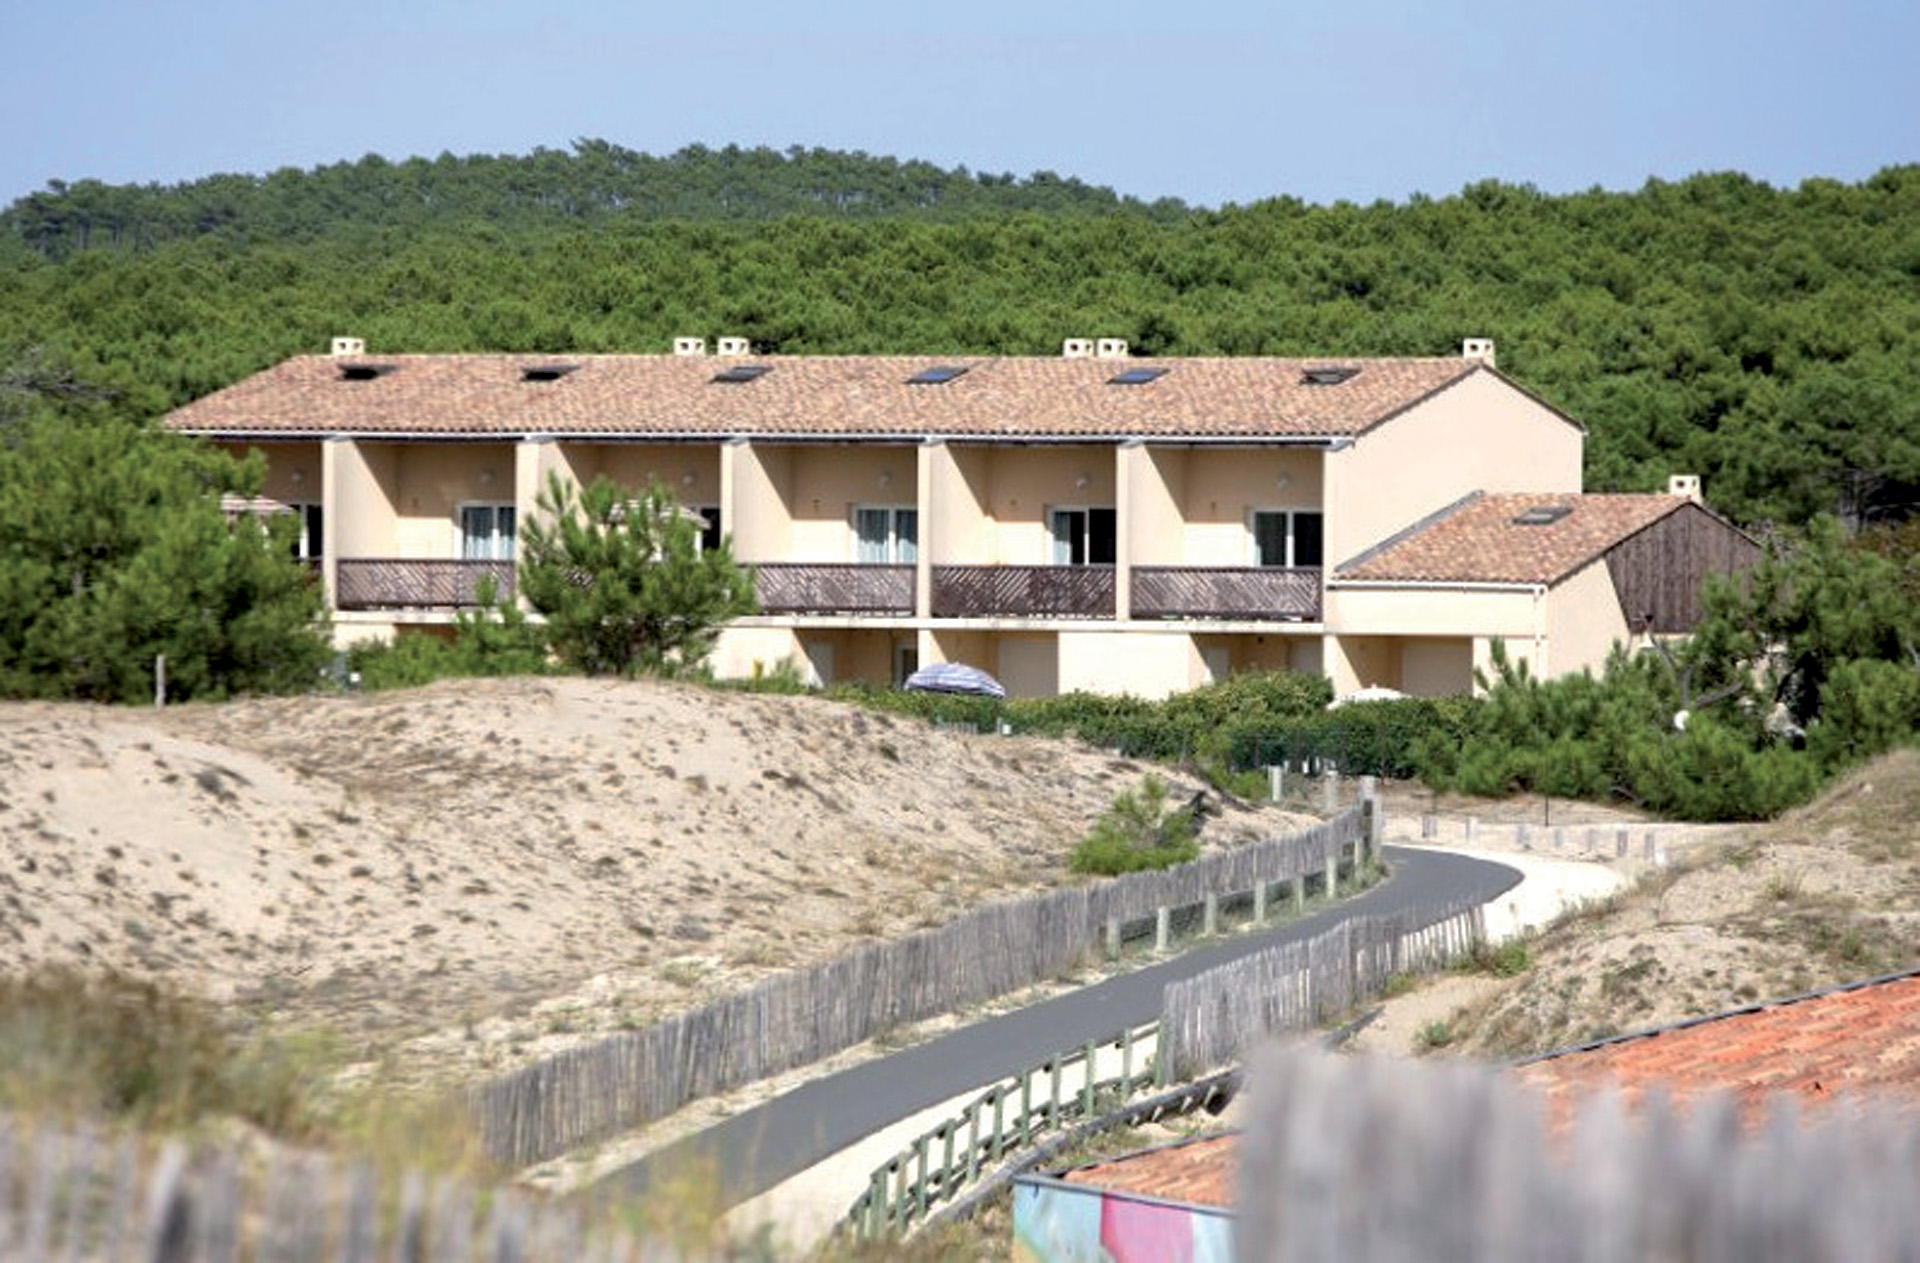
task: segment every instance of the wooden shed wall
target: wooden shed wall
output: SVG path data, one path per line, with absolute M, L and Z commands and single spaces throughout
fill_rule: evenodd
M 1744 573 L 1760 560 L 1761 547 L 1732 525 L 1696 504 L 1689 504 L 1614 546 L 1606 555 L 1607 566 L 1629 627 L 1637 632 L 1649 630 L 1657 634 L 1678 634 L 1690 632 L 1702 618 L 1701 592 L 1708 575 Z

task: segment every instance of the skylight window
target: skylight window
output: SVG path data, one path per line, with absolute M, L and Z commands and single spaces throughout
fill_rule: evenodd
M 965 365 L 937 365 L 925 368 L 908 379 L 908 384 L 929 385 L 945 384 L 954 380 L 967 372 L 969 367 Z
M 578 366 L 573 364 L 528 365 L 522 369 L 522 381 L 533 383 L 548 383 L 556 381 L 576 370 Z
M 1512 524 L 1522 526 L 1546 526 L 1559 522 L 1571 514 L 1573 506 L 1566 504 L 1546 504 L 1527 509 L 1512 519 Z
M 715 383 L 739 384 L 752 382 L 772 371 L 772 366 L 760 364 L 741 364 L 730 366 L 718 373 L 710 380 Z
M 1108 384 L 1132 386 L 1148 384 L 1165 375 L 1168 369 L 1159 367 L 1140 367 L 1127 369 L 1109 379 Z
M 1352 366 L 1318 366 L 1305 369 L 1302 375 L 1302 385 L 1326 386 L 1342 384 L 1358 375 L 1360 368 Z
M 344 365 L 341 369 L 341 379 L 350 382 L 362 382 L 375 380 L 395 371 L 396 365 L 379 363 L 357 363 Z

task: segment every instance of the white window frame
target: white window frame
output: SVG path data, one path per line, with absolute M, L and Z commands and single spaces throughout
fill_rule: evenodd
M 518 506 L 510 501 L 474 501 L 461 501 L 456 505 L 455 526 L 457 553 L 461 560 L 483 560 L 512 561 L 517 559 Z M 478 537 L 470 533 L 468 527 L 468 513 L 474 510 L 488 510 L 491 514 L 492 525 L 487 537 L 485 550 L 477 553 L 472 545 Z M 512 515 L 512 529 L 503 536 L 500 527 L 500 515 L 502 510 Z
M 1093 562 L 1092 514 L 1097 511 L 1112 512 L 1115 516 L 1114 546 L 1117 557 L 1119 528 L 1116 506 L 1089 504 L 1060 504 L 1047 506 L 1045 522 L 1047 532 L 1049 564 L 1066 566 L 1079 565 L 1105 565 L 1113 563 Z M 1079 543 L 1085 560 L 1076 564 L 1071 559 L 1071 544 L 1066 557 L 1060 556 L 1063 542 L 1055 525 L 1058 515 L 1073 513 L 1083 514 Z
M 860 503 L 851 506 L 849 515 L 851 560 L 856 564 L 881 564 L 910 565 L 916 562 L 918 555 L 919 513 L 916 505 L 900 504 Z M 878 557 L 863 556 L 863 549 L 867 542 L 861 532 L 862 513 L 885 513 L 885 538 L 880 545 L 882 555 Z M 912 515 L 913 527 L 911 534 L 901 531 L 902 514 Z
M 1318 507 L 1259 507 L 1248 510 L 1246 522 L 1247 528 L 1249 564 L 1256 567 L 1268 565 L 1261 558 L 1258 519 L 1263 516 L 1281 516 L 1285 518 L 1285 558 L 1283 563 L 1271 568 L 1320 568 L 1324 566 L 1325 540 L 1325 512 Z M 1298 560 L 1296 522 L 1301 515 L 1312 515 L 1319 518 L 1321 525 L 1321 560 L 1303 563 Z

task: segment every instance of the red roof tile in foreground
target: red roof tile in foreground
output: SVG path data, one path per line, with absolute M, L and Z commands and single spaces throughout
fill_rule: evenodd
M 1229 1208 L 1234 1204 L 1238 1133 L 1162 1146 L 1108 1162 L 1090 1165 L 1065 1172 L 1061 1178 L 1067 1182 L 1187 1204 Z
M 1609 1084 L 1619 1089 L 1631 1104 L 1656 1086 L 1681 1104 L 1711 1091 L 1734 1091 L 1747 1118 L 1756 1118 L 1759 1102 L 1771 1092 L 1792 1092 L 1808 1105 L 1870 1094 L 1875 1107 L 1920 1112 L 1920 976 L 1912 974 L 1743 1010 L 1548 1055 L 1513 1069 L 1522 1082 L 1545 1093 L 1550 1116 L 1564 1121 L 1578 1097 Z
M 635 355 L 460 355 L 298 356 L 179 409 L 166 420 L 170 428 L 205 434 L 423 434 L 876 437 L 1088 437 L 1307 438 L 1356 434 L 1487 368 L 1465 358 L 1340 360 L 1259 358 L 1123 359 L 904 356 L 730 357 Z M 934 365 L 966 365 L 968 371 L 941 385 L 912 385 L 907 379 Z M 1328 386 L 1308 383 L 1305 372 L 1331 364 L 1359 368 L 1353 377 Z M 767 364 L 772 370 L 750 382 L 715 383 L 717 373 L 745 364 Z M 1142 385 L 1112 385 L 1111 377 L 1138 368 L 1165 368 L 1167 373 Z M 552 381 L 527 381 L 526 369 L 572 366 Z M 347 367 L 356 365 L 365 378 L 346 380 Z
M 1608 549 L 1692 502 L 1682 497 L 1660 494 L 1554 494 L 1477 495 L 1361 556 L 1337 571 L 1334 581 L 1554 584 L 1601 557 Z M 1564 507 L 1565 515 L 1537 524 L 1527 524 L 1527 516 L 1551 517 Z
M 1618 1090 L 1631 1108 L 1656 1088 L 1681 1107 L 1711 1092 L 1733 1092 L 1749 1125 L 1759 1120 L 1764 1099 L 1782 1091 L 1796 1094 L 1804 1107 L 1851 1100 L 1881 1108 L 1920 1113 L 1920 973 L 1870 981 L 1805 997 L 1773 1002 L 1553 1053 L 1509 1068 L 1519 1083 L 1544 1095 L 1548 1126 L 1558 1134 L 1570 1126 L 1579 1100 L 1603 1087 Z M 1231 1206 L 1239 1133 L 1229 1134 L 1150 1151 L 1067 1172 L 1062 1179 L 1099 1188 L 1197 1205 Z

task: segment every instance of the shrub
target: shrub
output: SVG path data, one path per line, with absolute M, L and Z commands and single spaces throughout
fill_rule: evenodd
M 1113 876 L 1128 872 L 1169 867 L 1195 859 L 1200 851 L 1194 837 L 1192 814 L 1187 808 L 1168 810 L 1166 783 L 1150 773 L 1137 790 L 1122 791 L 1071 854 L 1068 866 L 1077 873 Z

